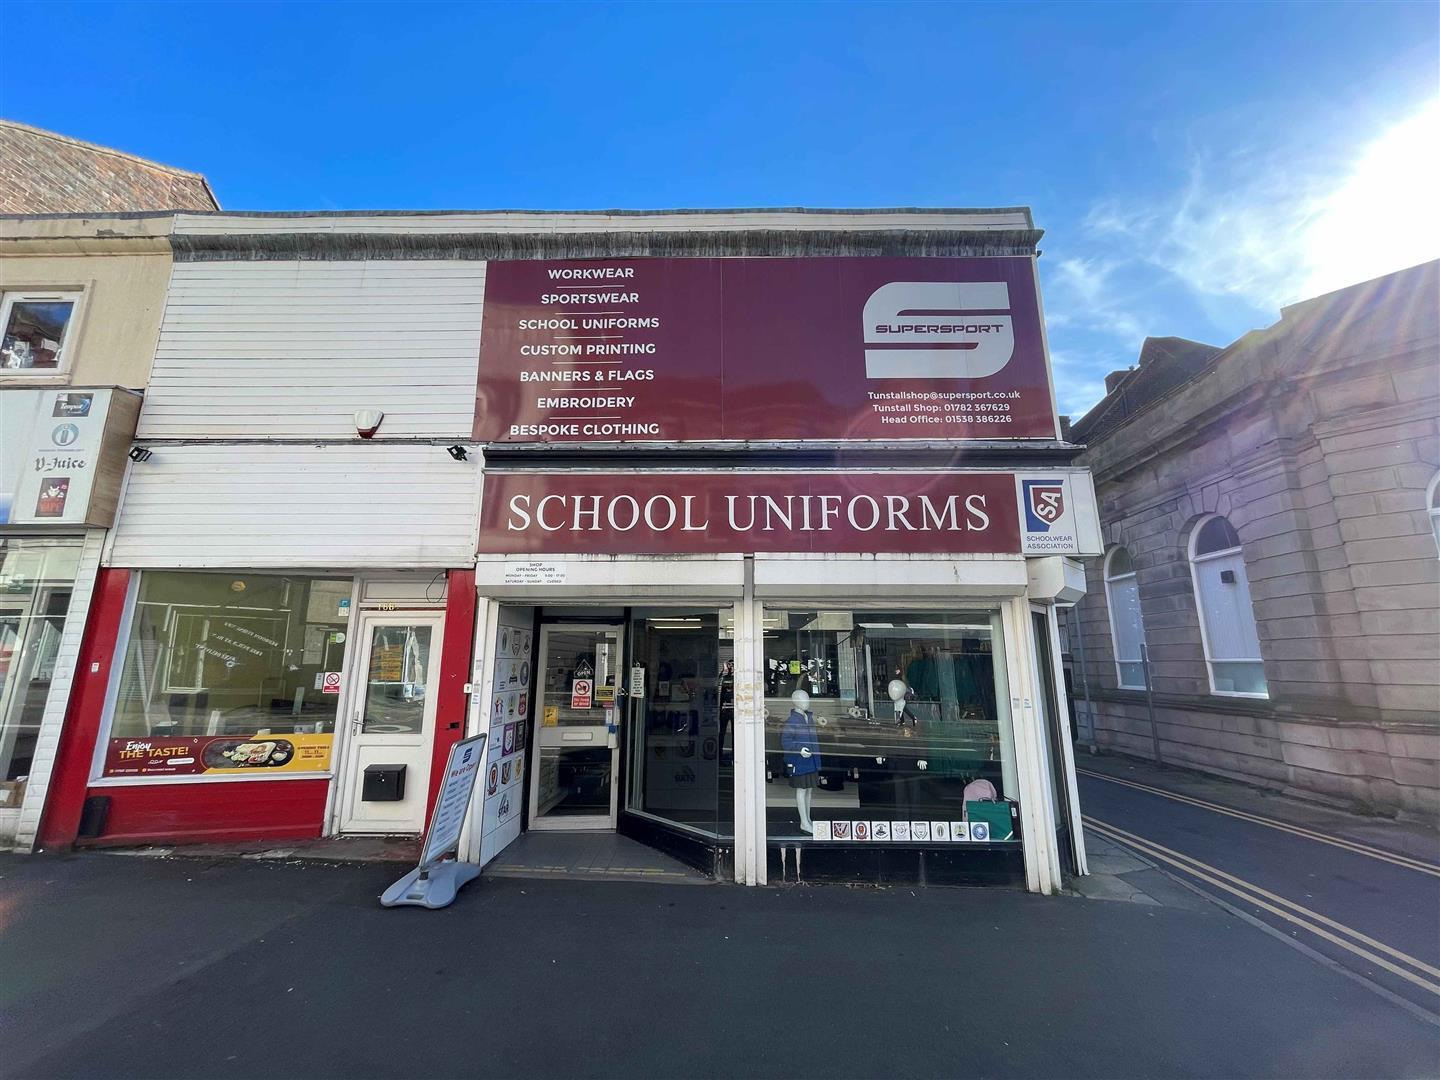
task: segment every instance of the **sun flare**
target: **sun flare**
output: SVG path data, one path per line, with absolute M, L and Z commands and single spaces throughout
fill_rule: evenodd
M 1329 195 L 1319 201 L 1305 230 L 1304 257 L 1309 270 L 1297 296 L 1314 296 L 1440 256 L 1440 106 L 1439 97 L 1391 127 L 1362 149 L 1353 166 Z

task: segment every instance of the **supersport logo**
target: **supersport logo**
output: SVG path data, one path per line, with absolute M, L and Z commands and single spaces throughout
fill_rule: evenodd
M 869 379 L 928 378 L 980 378 L 995 374 L 1010 361 L 1015 347 L 1008 286 L 1005 282 L 890 282 L 872 292 L 863 311 L 866 370 Z

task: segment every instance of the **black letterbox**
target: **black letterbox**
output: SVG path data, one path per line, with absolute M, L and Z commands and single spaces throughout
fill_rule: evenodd
M 365 767 L 362 788 L 362 801 L 401 801 L 404 797 L 407 765 L 384 765 L 378 764 Z

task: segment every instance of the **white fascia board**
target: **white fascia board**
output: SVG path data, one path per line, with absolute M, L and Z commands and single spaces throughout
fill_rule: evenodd
M 803 557 L 757 555 L 755 559 L 755 590 L 757 597 L 895 599 L 930 600 L 956 598 L 1001 598 L 1023 595 L 1028 583 L 1025 560 L 1018 556 L 913 556 L 894 558 L 842 555 Z

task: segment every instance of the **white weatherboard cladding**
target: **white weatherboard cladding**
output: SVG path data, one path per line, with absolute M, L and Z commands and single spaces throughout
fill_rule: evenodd
M 132 465 L 107 564 L 126 567 L 325 568 L 463 567 L 473 563 L 478 523 L 478 462 L 452 460 L 443 446 L 352 442 L 342 445 L 252 444 L 159 445 L 149 461 Z
M 474 261 L 229 261 L 176 263 L 137 438 L 354 437 L 354 411 L 371 407 L 386 413 L 378 437 L 468 437 L 472 430 L 486 263 Z

